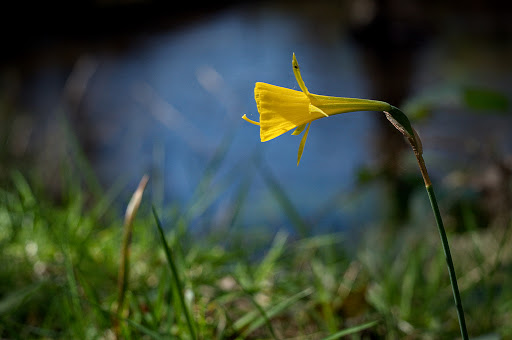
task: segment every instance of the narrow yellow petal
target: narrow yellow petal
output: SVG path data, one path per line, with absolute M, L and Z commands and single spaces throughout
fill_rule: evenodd
M 308 125 L 307 129 L 300 143 L 298 151 L 297 165 L 298 167 L 303 153 L 304 147 L 307 139 L 308 133 L 311 125 L 311 121 Z
M 300 69 L 296 58 L 294 52 L 293 54 L 293 58 L 292 62 L 293 70 L 295 76 L 298 84 L 303 92 L 307 95 L 309 95 L 309 92 L 302 78 L 300 73 Z
M 252 120 L 247 117 L 245 113 L 242 117 L 242 119 L 246 120 L 247 121 L 252 124 L 260 126 L 260 123 Z
M 293 135 L 300 135 L 300 134 L 305 128 L 307 124 L 303 124 L 299 126 L 298 126 L 292 134 Z

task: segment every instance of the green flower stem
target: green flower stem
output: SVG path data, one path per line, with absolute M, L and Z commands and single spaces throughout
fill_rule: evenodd
M 446 260 L 456 308 L 462 337 L 465 340 L 469 339 L 466 327 L 465 318 L 461 300 L 456 276 L 448 241 L 446 233 L 441 216 L 433 188 L 429 178 L 425 163 L 420 153 L 416 153 L 416 155 L 425 184 L 428 195 L 435 218 L 439 232 Z
M 389 111 L 385 111 L 386 117 L 394 126 L 398 130 L 405 136 L 412 147 L 418 163 L 426 188 L 428 195 L 438 228 L 448 268 L 449 275 L 457 311 L 462 338 L 465 340 L 469 339 L 466 327 L 465 319 L 452 258 L 446 233 L 430 179 L 422 155 L 422 146 L 420 138 L 412 127 L 409 120 L 405 114 L 396 107 L 391 106 Z

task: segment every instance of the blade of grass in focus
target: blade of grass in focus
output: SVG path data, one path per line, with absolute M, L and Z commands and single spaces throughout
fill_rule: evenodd
M 189 310 L 186 304 L 185 299 L 183 287 L 182 283 L 178 275 L 178 271 L 174 261 L 173 256 L 171 250 L 168 245 L 165 237 L 164 232 L 159 219 L 156 211 L 153 206 L 153 214 L 157 227 L 164 250 L 172 273 L 172 277 L 181 306 L 186 319 L 187 324 L 189 333 L 192 339 L 196 339 L 196 336 L 191 315 Z

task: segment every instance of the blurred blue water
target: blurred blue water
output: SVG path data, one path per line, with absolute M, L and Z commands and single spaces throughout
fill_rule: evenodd
M 253 93 L 254 83 L 260 81 L 291 88 L 298 89 L 291 67 L 292 52 L 296 53 L 306 83 L 311 92 L 328 95 L 368 98 L 370 92 L 360 56 L 346 36 L 341 22 L 311 20 L 307 13 L 266 5 L 254 5 L 231 8 L 180 27 L 172 31 L 141 35 L 132 41 L 129 47 L 116 53 L 100 52 L 84 56 L 94 67 L 80 102 L 79 119 L 91 161 L 101 180 L 107 187 L 120 178 L 132 189 L 145 172 L 152 176 L 153 199 L 188 207 L 197 199 L 193 195 L 209 163 L 222 143 L 227 142 L 229 146 L 214 179 L 214 184 L 232 183 L 217 190 L 210 188 L 206 191 L 216 197 L 214 218 L 221 220 L 224 213 L 228 214 L 233 204 L 237 186 L 245 181 L 250 181 L 250 190 L 243 208 L 242 223 L 250 225 L 287 223 L 282 210 L 260 174 L 259 165 L 270 171 L 304 218 L 326 218 L 337 229 L 369 219 L 368 214 L 361 212 L 368 203 L 377 211 L 379 204 L 370 200 L 355 209 L 330 201 L 340 192 L 349 192 L 353 188 L 357 169 L 371 160 L 370 136 L 373 130 L 373 112 L 350 113 L 313 122 L 300 167 L 296 166 L 297 149 L 301 138 L 287 134 L 266 143 L 260 143 L 258 128 L 242 120 L 243 113 L 258 121 Z M 57 67 L 41 71 L 34 79 L 32 101 L 36 107 L 43 107 L 51 92 L 60 92 L 59 81 L 64 73 Z M 331 207 L 329 215 L 317 216 L 327 206 Z M 418 77 L 430 77 L 420 71 Z
M 371 113 L 349 114 L 315 122 L 312 126 L 301 164 L 296 166 L 297 151 L 300 138 L 288 134 L 266 143 L 260 143 L 258 128 L 241 120 L 243 114 L 258 120 L 253 91 L 255 81 L 261 81 L 298 89 L 291 67 L 291 55 L 295 52 L 303 70 L 303 76 L 311 91 L 329 95 L 367 97 L 366 85 L 361 77 L 356 55 L 339 30 L 330 32 L 331 36 L 312 36 L 316 23 L 303 20 L 287 11 L 267 9 L 263 12 L 252 12 L 245 9 L 233 9 L 175 31 L 146 37 L 121 54 L 113 56 L 97 56 L 97 68 L 90 82 L 84 100 L 92 135 L 98 135 L 98 152 L 95 156 L 94 164 L 104 182 L 111 183 L 122 173 L 133 183 L 145 172 L 161 172 L 166 201 L 189 202 L 208 162 L 224 139 L 230 137 L 229 148 L 216 177 L 219 182 L 227 175 L 234 184 L 247 176 L 251 179 L 251 190 L 243 211 L 247 222 L 260 223 L 282 216 L 281 210 L 262 180 L 254 159 L 255 155 L 269 168 L 302 215 L 307 217 L 326 204 L 335 193 L 351 187 L 356 169 L 367 159 L 365 145 L 371 123 Z

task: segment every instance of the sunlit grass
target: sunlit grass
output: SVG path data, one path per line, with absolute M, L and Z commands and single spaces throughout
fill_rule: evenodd
M 36 190 L 20 173 L 14 173 L 11 183 L 0 191 L 0 333 L 3 338 L 114 338 L 118 324 L 121 338 L 236 339 L 335 339 L 353 331 L 355 338 L 404 338 L 419 339 L 456 338 L 459 332 L 443 256 L 434 229 L 420 221 L 392 235 L 377 228 L 367 233 L 355 254 L 344 250 L 352 243 L 344 233 L 296 237 L 270 227 L 258 230 L 259 240 L 253 241 L 254 230 L 245 232 L 228 226 L 222 231 L 198 237 L 187 229 L 186 213 L 157 211 L 165 233 L 160 235 L 148 202 L 143 199 L 139 213 L 133 222 L 133 233 L 123 314 L 117 315 L 118 274 L 123 235 L 123 218 L 94 213 L 104 201 L 92 205 L 77 189 L 57 205 Z M 511 239 L 511 232 L 490 229 L 451 235 L 455 257 L 459 260 L 461 293 L 465 301 L 469 331 L 473 334 L 499 334 L 504 338 L 512 335 L 510 323 L 512 304 L 510 265 L 512 255 L 507 246 Z M 284 191 L 276 197 L 283 200 Z
M 230 141 L 221 145 L 205 171 L 189 204 L 155 207 L 156 216 L 151 213 L 151 194 L 144 194 L 138 214 L 133 216 L 130 252 L 123 252 L 123 212 L 129 199 L 121 199 L 118 185 L 104 192 L 77 171 L 64 171 L 62 196 L 57 200 L 51 198 L 37 185 L 39 178 L 14 171 L 0 191 L 0 338 L 99 339 L 121 338 L 234 339 L 335 339 L 354 332 L 353 338 L 416 339 L 456 338 L 459 334 L 444 258 L 430 218 L 418 213 L 413 215 L 405 228 L 367 227 L 360 244 L 355 242 L 348 233 L 318 234 L 293 204 L 288 194 L 268 169 L 261 165 L 259 171 L 273 199 L 293 227 L 279 231 L 271 224 L 249 229 L 242 226 L 238 218 L 243 213 L 250 181 L 242 181 L 235 190 L 232 209 L 222 225 L 198 233 L 192 226 L 193 221 L 201 220 L 207 226 L 206 212 L 232 183 L 230 174 L 217 176 Z M 507 288 L 511 283 L 510 229 L 477 229 L 469 211 L 465 211 L 468 232 L 449 235 L 459 268 L 461 293 L 465 303 L 469 332 L 476 335 L 498 334 L 504 338 L 511 335 L 512 294 Z M 123 290 L 119 288 L 119 272 L 124 262 L 129 268 Z M 156 217 L 164 232 L 160 235 Z M 121 294 L 124 308 L 118 308 Z M 124 206 L 114 205 L 123 200 Z

